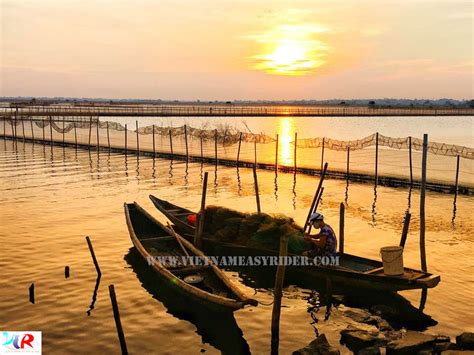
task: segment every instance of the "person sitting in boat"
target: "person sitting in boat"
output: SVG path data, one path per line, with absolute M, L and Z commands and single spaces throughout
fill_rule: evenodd
M 312 244 L 312 249 L 307 251 L 302 254 L 304 255 L 313 258 L 317 256 L 336 256 L 337 239 L 334 231 L 331 226 L 324 222 L 324 216 L 318 212 L 314 212 L 310 217 L 309 222 L 312 224 L 313 228 L 320 229 L 319 233 L 311 235 L 305 232 L 304 239 Z

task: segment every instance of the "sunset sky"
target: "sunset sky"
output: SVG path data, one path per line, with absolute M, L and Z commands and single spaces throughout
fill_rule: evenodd
M 392 98 L 473 98 L 473 6 L 471 0 L 312 0 L 308 1 L 140 0 L 69 0 L 0 0 L 1 42 L 0 73 L 0 96 L 50 96 L 210 100 L 259 99 Z

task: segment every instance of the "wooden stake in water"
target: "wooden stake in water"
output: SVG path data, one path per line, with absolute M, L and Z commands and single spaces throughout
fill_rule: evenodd
M 15 113 L 14 120 L 12 120 L 12 135 L 14 140 L 16 141 L 17 137 L 17 110 Z
M 45 120 L 42 120 L 42 132 L 43 144 L 47 143 L 45 141 Z
M 65 277 L 66 279 L 70 277 L 70 268 L 69 266 L 65 266 Z
M 33 121 L 31 117 L 30 119 L 31 135 L 33 141 L 33 145 L 35 140 L 33 125 Z
M 218 151 L 217 146 L 218 138 L 218 134 L 217 129 L 214 130 L 215 152 L 215 164 L 217 168 L 218 162 Z
M 456 169 L 455 182 L 455 190 L 454 201 L 454 205 L 456 205 L 457 198 L 458 192 L 459 175 L 460 165 L 460 157 L 458 154 L 457 157 Z
M 88 145 L 89 151 L 91 147 L 91 141 L 92 125 L 92 117 L 91 115 L 89 122 L 89 130 Z
M 256 137 L 254 137 L 254 165 L 257 166 L 257 144 Z
M 345 219 L 345 207 L 344 203 L 340 203 L 340 212 L 339 231 L 339 253 L 342 255 L 344 252 L 344 239 Z
M 277 270 L 275 279 L 274 294 L 274 300 L 272 312 L 271 331 L 271 355 L 277 355 L 279 351 L 279 335 L 280 321 L 281 307 L 282 291 L 284 283 L 285 271 L 285 267 L 284 263 L 279 263 Z M 280 246 L 279 255 L 281 259 L 287 256 L 288 242 L 288 238 L 286 235 L 280 237 Z
M 375 186 L 379 185 L 378 184 L 378 156 L 379 148 L 378 150 L 379 144 L 379 134 L 380 133 L 376 132 L 376 144 L 375 161 Z
M 294 147 L 294 171 L 296 175 L 297 167 L 297 132 L 295 132 Z
M 107 137 L 108 147 L 109 153 L 111 149 L 110 141 L 109 128 L 109 124 L 107 119 L 106 124 L 106 131 Z
M 30 303 L 35 304 L 35 287 L 34 283 L 32 283 L 29 288 L 29 299 Z
M 77 136 L 77 132 L 76 123 L 74 120 L 73 124 L 74 130 L 75 146 L 76 151 L 78 147 Z
M 170 152 L 172 157 L 174 156 L 173 147 L 172 132 L 171 128 L 169 131 L 169 136 L 170 148 Z
M 63 115 L 62 124 L 62 144 L 64 148 L 65 145 L 65 118 Z
M 206 204 L 207 186 L 208 176 L 208 172 L 205 172 L 204 175 L 203 181 L 202 194 L 200 210 L 198 217 L 197 226 L 196 231 L 195 229 L 194 243 L 197 247 L 201 247 L 202 241 L 202 235 L 204 226 L 205 212 Z
M 114 286 L 112 283 L 110 286 L 109 284 L 109 293 L 111 301 L 113 312 L 115 322 L 120 344 L 122 355 L 124 355 L 128 354 L 128 352 L 126 342 L 122 325 L 120 317 L 120 314 L 118 304 L 116 297 Z
M 254 165 L 253 169 L 254 185 L 256 197 L 257 211 L 260 215 L 261 211 L 260 201 L 259 192 L 258 180 L 257 175 L 256 166 Z
M 127 155 L 128 146 L 127 133 L 128 131 L 127 124 L 125 124 L 125 136 L 124 141 L 125 139 L 124 143 L 125 151 L 125 155 Z
M 325 146 L 325 137 L 323 137 L 322 145 L 321 160 L 321 166 L 320 170 L 322 171 L 324 162 L 324 158 Z
M 185 144 L 186 160 L 187 161 L 189 161 L 188 143 L 187 129 L 187 125 L 185 123 L 184 128 L 184 132 Z
M 412 137 L 410 136 L 408 137 L 409 145 L 409 164 L 410 182 L 410 186 L 414 185 L 413 184 L 413 172 L 412 155 Z
M 155 137 L 155 124 L 153 124 L 152 127 L 152 135 L 153 139 L 152 137 L 153 151 L 153 155 L 155 158 L 156 154 Z
M 423 271 L 427 272 L 426 252 L 425 247 L 425 207 L 426 185 L 427 156 L 428 140 L 428 135 L 424 133 L 423 142 L 422 169 L 421 193 L 420 194 L 420 249 L 421 267 Z
M 276 140 L 275 153 L 275 174 L 279 173 L 278 172 L 278 157 L 279 141 L 279 135 L 277 132 L 276 136 Z
M 137 146 L 136 144 L 137 150 L 137 157 L 141 156 L 140 155 L 140 151 L 139 138 L 139 130 L 138 121 L 136 121 L 136 132 Z
M 405 215 L 404 223 L 401 237 L 399 245 L 404 248 L 406 242 L 409 229 L 410 219 L 411 221 L 411 215 L 409 211 L 407 211 Z
M 53 131 L 52 120 L 52 116 L 50 116 L 50 143 L 52 147 L 53 144 Z
M 21 121 L 22 127 L 22 139 L 24 143 L 25 141 L 25 134 L 24 121 L 22 117 Z
M 203 160 L 203 138 L 201 134 L 200 139 L 200 151 L 201 163 Z
M 86 235 L 86 240 L 92 257 L 94 265 L 96 269 L 98 275 L 101 275 L 101 271 L 96 257 L 95 254 L 90 238 L 87 236 Z
M 350 146 L 347 146 L 347 151 L 346 168 L 346 177 L 347 181 L 349 179 L 350 171 Z
M 237 155 L 237 159 L 236 163 L 237 167 L 239 166 L 240 154 L 242 139 L 242 133 L 241 131 L 239 137 L 238 150 Z

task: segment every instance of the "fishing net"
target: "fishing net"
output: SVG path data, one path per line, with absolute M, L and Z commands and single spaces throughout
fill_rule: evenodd
M 249 142 L 261 144 L 275 143 L 276 139 L 263 133 L 241 132 L 228 125 L 218 125 L 213 130 L 206 127 L 197 128 L 185 125 L 177 127 L 167 127 L 152 125 L 137 128 L 140 135 L 148 135 L 167 136 L 201 140 L 205 142 L 215 142 L 224 146 L 231 146 L 243 142 Z M 408 150 L 419 151 L 423 151 L 423 139 L 408 137 L 395 138 L 378 134 L 373 134 L 357 140 L 339 140 L 323 137 L 300 139 L 296 143 L 298 148 L 321 148 L 338 151 L 352 151 L 361 150 L 378 145 L 384 147 L 400 150 Z M 49 120 L 34 120 L 37 127 L 44 128 L 51 124 L 54 130 L 59 133 L 69 133 L 73 128 L 88 129 L 95 127 L 117 131 L 126 131 L 125 126 L 117 122 L 105 122 L 95 119 L 90 121 L 84 120 L 75 121 Z M 469 147 L 451 144 L 432 142 L 428 142 L 428 151 L 433 154 L 474 159 L 474 149 Z M 15 119 L 17 120 L 5 120 L 8 124 L 16 126 L 27 120 Z M 295 141 L 290 142 L 294 147 Z
M 296 254 L 301 254 L 302 252 L 311 248 L 311 244 L 304 240 L 302 228 L 295 223 L 293 219 L 282 215 L 272 215 L 264 213 L 244 213 L 218 206 L 208 206 L 205 213 L 204 228 L 204 232 L 211 238 L 224 242 L 232 243 L 250 247 L 263 248 L 271 250 L 278 251 L 280 240 L 284 236 L 288 237 L 288 252 Z

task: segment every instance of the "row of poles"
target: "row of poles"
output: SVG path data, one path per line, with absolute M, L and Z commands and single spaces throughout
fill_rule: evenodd
M 375 133 L 375 153 L 374 176 L 375 187 L 379 181 L 379 133 Z M 411 188 L 414 182 L 413 171 L 412 139 L 411 135 L 408 140 L 409 179 Z M 460 161 L 460 156 L 456 155 L 455 187 L 454 191 L 456 202 L 459 183 Z M 185 157 L 188 162 L 190 159 L 188 137 L 188 126 L 184 124 Z M 297 148 L 298 136 L 296 131 L 294 137 L 293 171 L 297 173 Z M 214 159 L 215 165 L 218 165 L 218 132 L 216 128 L 214 131 Z M 274 170 L 279 171 L 279 163 L 278 159 L 279 147 L 279 134 L 276 134 L 275 157 Z M 349 178 L 350 174 L 350 156 L 351 148 L 347 145 L 346 164 L 346 177 Z M 136 123 L 136 154 L 140 156 L 140 140 L 138 120 Z M 127 155 L 129 150 L 128 143 L 128 125 L 125 123 L 124 140 L 124 151 Z M 236 165 L 239 166 L 240 162 L 242 139 L 242 132 L 239 137 L 236 160 Z M 156 126 L 152 124 L 152 139 L 153 155 L 156 155 Z M 326 139 L 323 138 L 321 150 L 321 159 L 320 172 L 322 172 L 325 152 Z M 91 116 L 89 122 L 88 146 L 90 150 L 92 144 L 92 130 L 93 124 Z M 170 155 L 174 157 L 173 136 L 171 128 L 169 131 L 169 139 Z M 106 121 L 106 132 L 107 146 L 110 152 L 111 148 L 109 126 L 108 121 Z M 99 121 L 97 121 L 96 143 L 99 150 L 100 142 Z M 53 145 L 53 139 L 52 116 L 49 117 L 50 129 L 50 144 Z M 78 147 L 77 132 L 76 124 L 74 122 L 74 144 L 76 148 Z M 12 136 L 15 141 L 18 137 L 16 130 L 16 124 L 12 124 Z M 200 136 L 200 155 L 201 161 L 204 157 L 203 152 L 203 138 Z M 254 145 L 254 165 L 258 167 L 257 158 L 256 139 Z M 31 137 L 34 142 L 35 139 L 33 125 L 33 121 L 30 117 Z M 24 120 L 21 119 L 23 142 L 25 139 L 25 131 Z M 42 131 L 43 142 L 46 142 L 45 131 L 44 125 Z M 62 144 L 65 145 L 65 134 L 63 130 L 62 136 Z M 6 139 L 6 128 L 4 119 L 4 136 Z M 63 129 L 65 125 L 63 120 Z
M 279 341 L 282 292 L 284 283 L 285 273 L 285 265 L 279 265 L 275 276 L 274 297 L 271 326 L 271 354 L 278 354 L 279 350 Z M 421 267 L 423 271 L 427 272 L 426 250 L 425 243 L 425 209 L 426 187 L 426 174 L 428 142 L 428 136 L 426 133 L 423 138 L 422 169 L 421 194 L 420 197 L 420 249 Z M 324 189 L 323 184 L 328 167 L 326 162 L 321 171 L 320 179 L 303 228 L 303 233 L 310 233 L 312 227 L 310 223 L 310 216 L 318 209 Z M 197 227 L 194 238 L 194 243 L 197 247 L 201 247 L 205 215 L 207 190 L 208 172 L 204 172 L 202 194 L 200 211 L 198 215 Z M 114 287 L 114 285 L 109 285 L 109 293 L 122 354 L 128 354 L 127 348 Z M 339 232 L 339 252 L 341 256 L 344 252 L 345 205 L 341 202 L 340 207 Z M 405 218 L 400 242 L 400 246 L 404 247 L 407 238 L 411 214 L 407 211 Z M 99 278 L 101 277 L 101 271 L 90 238 L 86 236 L 86 240 Z M 280 240 L 279 256 L 284 257 L 288 255 L 288 236 L 283 236 Z M 261 213 L 258 183 L 256 169 L 255 165 L 253 171 L 257 208 L 257 212 Z M 29 291 L 30 301 L 34 304 L 34 284 L 31 284 Z M 327 283 L 328 293 L 332 289 L 329 277 Z M 68 266 L 66 270 L 67 278 L 69 274 Z

